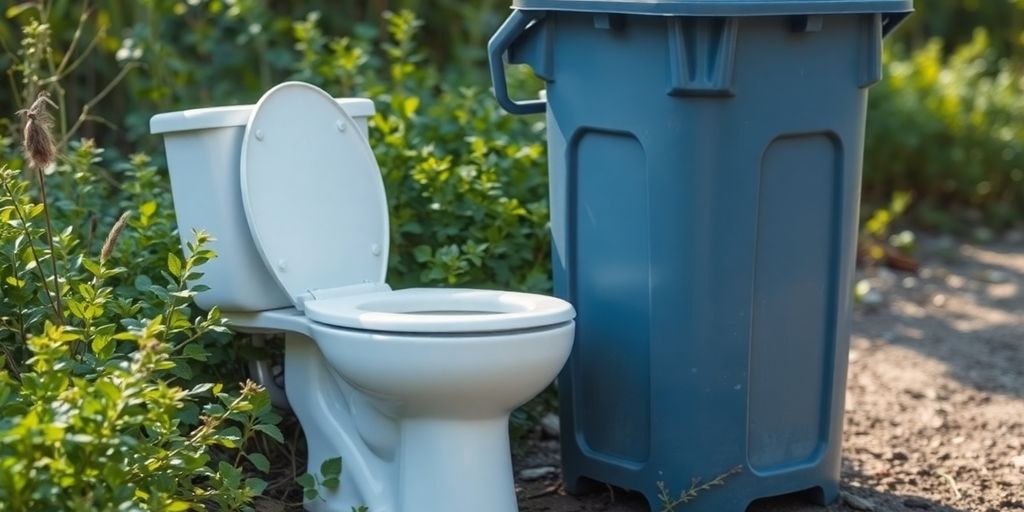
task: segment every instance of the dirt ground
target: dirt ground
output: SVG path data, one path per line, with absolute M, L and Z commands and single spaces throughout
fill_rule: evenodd
M 860 274 L 874 289 L 855 309 L 846 406 L 843 473 L 843 500 L 829 507 L 816 507 L 789 496 L 753 506 L 750 512 L 873 511 L 1024 511 L 1024 240 L 1019 235 L 1001 243 L 982 246 L 956 243 L 947 238 L 928 240 L 919 251 L 923 266 L 917 275 L 881 269 Z M 564 494 L 557 473 L 518 483 L 521 512 L 641 512 L 649 510 L 642 498 L 620 491 L 574 497 Z M 558 441 L 539 439 L 530 454 L 517 460 L 517 471 L 557 465 Z

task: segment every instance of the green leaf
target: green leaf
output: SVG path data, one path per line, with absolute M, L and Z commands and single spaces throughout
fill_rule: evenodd
M 91 347 L 94 353 L 101 353 L 106 346 L 111 342 L 111 337 L 107 336 L 96 336 L 91 343 Z
M 169 361 L 172 366 L 170 368 L 170 372 L 174 375 L 184 380 L 188 380 L 193 377 L 193 373 L 190 366 L 181 362 L 177 364 L 173 362 Z
M 337 477 L 330 477 L 324 479 L 322 483 L 323 487 L 329 490 L 336 490 L 340 485 L 340 479 Z
M 402 104 L 403 112 L 406 117 L 412 117 L 415 113 L 418 108 L 420 103 L 420 99 L 414 96 L 410 96 L 405 99 Z
M 252 396 L 250 402 L 252 406 L 252 414 L 256 416 L 261 417 L 270 410 L 271 404 L 271 400 L 269 394 L 266 390 L 261 390 Z M 264 421 L 264 423 L 276 423 L 269 421 Z
M 167 264 L 168 269 L 171 274 L 175 277 L 180 278 L 181 273 L 182 269 L 182 263 L 180 259 L 173 253 L 168 253 Z
M 238 488 L 241 482 L 241 470 L 222 460 L 218 465 L 218 473 L 224 480 L 230 488 Z
M 426 262 L 430 260 L 432 256 L 432 250 L 429 246 L 421 245 L 414 248 L 413 255 L 416 261 L 421 263 Z
M 196 385 L 187 392 L 188 396 L 198 395 L 210 390 L 213 388 L 213 384 L 209 383 L 202 383 Z
M 228 448 L 237 448 L 242 440 L 242 434 L 238 427 L 231 426 L 224 429 L 210 438 L 217 443 Z
M 284 443 L 284 438 L 282 433 L 278 427 L 274 425 L 264 424 L 258 424 L 253 427 L 253 429 L 261 432 L 267 435 L 280 443 Z
M 267 482 L 261 479 L 257 478 L 249 478 L 245 480 L 245 486 L 255 495 L 261 495 L 267 487 Z
M 82 266 L 87 270 L 93 275 L 98 277 L 102 273 L 100 266 L 96 263 L 88 259 L 82 259 Z
M 149 217 L 153 215 L 157 211 L 158 205 L 156 201 L 148 201 L 140 206 L 139 210 L 142 217 Z
M 140 291 L 145 291 L 149 290 L 151 286 L 153 286 L 152 280 L 148 276 L 144 275 L 138 275 L 135 279 L 133 284 L 134 288 Z
M 321 465 L 320 468 L 321 475 L 326 478 L 331 477 L 336 477 L 340 475 L 342 470 L 342 461 L 341 457 L 335 457 L 324 460 Z
M 9 19 L 13 19 L 29 9 L 36 6 L 36 2 L 26 2 L 14 5 L 7 8 L 5 12 L 5 16 Z
M 207 361 L 210 354 L 203 347 L 197 343 L 185 345 L 182 354 L 184 357 L 200 361 Z
M 170 503 L 164 510 L 171 512 L 179 512 L 184 511 L 191 510 L 193 504 L 183 501 L 177 500 Z
M 262 472 L 267 473 L 270 469 L 270 463 L 267 457 L 261 453 L 251 453 L 246 455 L 250 462 L 252 462 L 255 467 Z
M 311 473 L 305 473 L 296 478 L 296 482 L 305 489 L 316 489 L 316 479 Z

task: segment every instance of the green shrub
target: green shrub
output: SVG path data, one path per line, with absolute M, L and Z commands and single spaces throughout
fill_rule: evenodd
M 293 76 L 341 94 L 374 98 L 378 111 L 371 124 L 371 143 L 381 168 L 389 198 L 392 234 L 390 283 L 399 287 L 436 284 L 499 287 L 545 292 L 551 291 L 549 247 L 545 140 L 541 120 L 512 117 L 500 111 L 487 89 L 449 85 L 426 60 L 416 39 L 420 23 L 409 10 L 386 16 L 388 38 L 379 44 L 383 59 L 368 58 L 377 52 L 374 41 L 356 38 L 326 38 L 317 26 L 319 16 L 314 13 L 293 27 L 301 57 Z
M 309 12 L 318 11 L 326 14 L 320 21 L 328 34 L 358 34 L 364 39 L 373 39 L 386 30 L 382 15 L 388 10 L 410 9 L 425 22 L 426 43 L 421 48 L 451 79 L 478 86 L 486 84 L 485 51 L 486 41 L 509 12 L 507 2 L 500 0 L 432 0 L 401 0 L 394 2 L 367 2 L 359 0 L 310 0 L 283 2 L 244 0 L 107 0 L 91 5 L 93 14 L 78 38 L 82 47 L 95 39 L 97 52 L 86 56 L 76 71 L 78 83 L 68 90 L 67 105 L 76 115 L 80 107 L 100 93 L 104 85 L 127 65 L 143 65 L 145 70 L 131 71 L 122 83 L 124 92 L 92 112 L 116 123 L 121 133 L 88 125 L 83 132 L 85 136 L 102 138 L 101 143 L 108 146 L 131 144 L 138 149 L 154 149 L 136 146 L 147 133 L 148 119 L 154 113 L 203 104 L 249 103 L 289 74 L 294 58 L 291 46 L 292 21 L 303 19 Z M 59 48 L 70 46 L 84 2 L 49 2 L 48 23 Z M 14 2 L 0 12 L 0 40 L 8 49 L 17 47 L 21 29 L 34 15 L 36 1 Z M 0 111 L 12 111 L 23 104 L 24 97 L 12 102 L 0 95 Z M 17 62 L 0 52 L 0 69 Z
M 220 385 L 202 385 L 186 390 L 160 377 L 175 366 L 174 349 L 156 334 L 164 327 L 156 320 L 141 332 L 118 333 L 119 345 L 133 345 L 125 353 L 87 360 L 73 352 L 79 343 L 90 343 L 94 347 L 112 346 L 101 333 L 90 338 L 74 330 L 47 325 L 43 333 L 29 338 L 29 370 L 12 376 L 0 372 L 0 510 L 168 510 L 190 510 L 215 506 L 221 510 L 243 510 L 267 486 L 265 481 L 257 477 L 244 478 L 239 464 L 245 455 L 257 465 L 266 460 L 260 453 L 247 454 L 241 448 L 256 432 L 272 428 L 275 421 L 266 392 L 249 383 L 235 396 L 220 392 Z M 206 404 L 199 426 L 184 429 L 186 404 L 195 405 L 199 396 L 212 392 L 218 400 Z M 237 451 L 234 461 L 223 457 Z
M 890 43 L 903 45 L 913 49 L 923 47 L 940 38 L 943 55 L 949 55 L 962 45 L 972 42 L 976 28 L 983 27 L 989 32 L 991 47 L 998 57 L 1014 59 L 1020 65 L 1024 41 L 1022 34 L 1024 27 L 1024 3 L 1019 0 L 944 0 L 940 1 L 918 0 L 913 3 L 915 11 L 890 39 Z
M 50 132 L 45 99 L 39 98 L 24 114 L 28 160 L 21 156 L 11 137 L 0 137 L 0 375 L 0 510 L 251 510 L 253 501 L 268 485 L 260 476 L 270 468 L 262 448 L 283 438 L 266 392 L 249 382 L 239 387 L 217 383 L 241 381 L 235 351 L 217 310 L 200 314 L 191 304 L 197 289 L 186 285 L 200 276 L 199 267 L 214 256 L 206 247 L 211 237 L 198 232 L 187 258 L 181 258 L 166 178 L 142 154 L 106 170 L 102 151 L 90 139 L 71 140 L 80 124 L 59 116 Z M 26 91 L 47 91 L 59 106 L 65 104 L 61 67 L 50 48 L 46 23 L 30 22 L 18 53 L 22 57 L 10 76 Z
M 866 144 L 864 185 L 866 201 L 876 204 L 885 204 L 894 191 L 913 191 L 915 198 L 915 218 L 926 226 L 954 230 L 963 223 L 960 219 L 985 220 L 994 227 L 1006 227 L 1017 221 L 1024 212 L 1024 87 L 1015 68 L 991 49 L 986 31 L 978 29 L 970 43 L 959 48 L 948 58 L 943 56 L 940 40 L 934 40 L 924 47 L 907 54 L 899 48 L 886 53 L 885 80 L 871 91 Z
M 109 283 L 130 273 L 127 268 L 110 266 L 118 239 L 116 227 L 98 258 L 72 250 L 47 250 L 38 240 L 46 231 L 35 224 L 46 206 L 32 203 L 24 194 L 28 184 L 6 167 L 1 174 L 7 194 L 0 196 L 0 217 L 6 220 L 0 233 L 0 250 L 9 257 L 0 269 L 3 286 L 0 316 L 5 325 L 0 343 L 4 370 L 0 372 L 0 510 L 188 510 L 215 506 L 223 510 L 245 510 L 267 485 L 260 477 L 244 477 L 243 457 L 256 468 L 267 471 L 266 456 L 245 451 L 259 433 L 281 439 L 267 393 L 249 382 L 235 393 L 224 392 L 221 384 L 200 383 L 185 390 L 181 376 L 191 360 L 207 358 L 200 338 L 225 330 L 216 310 L 194 319 L 188 305 L 196 292 L 184 284 L 197 276 L 197 267 L 214 255 L 206 247 L 209 236 L 199 232 L 188 259 L 168 253 L 164 285 L 150 285 L 146 295 L 118 294 Z M 54 248 L 78 246 L 73 229 L 65 229 Z M 44 270 L 54 257 L 60 260 L 61 275 L 47 275 Z

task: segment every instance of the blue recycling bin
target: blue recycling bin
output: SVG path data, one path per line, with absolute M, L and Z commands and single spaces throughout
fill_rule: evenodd
M 842 427 L 867 91 L 881 77 L 881 39 L 912 10 L 912 0 L 513 0 L 513 13 L 490 42 L 491 71 L 498 102 L 512 114 L 547 113 L 555 291 L 577 307 L 577 334 L 573 353 L 560 379 L 564 479 L 569 492 L 583 491 L 589 482 L 601 482 L 641 492 L 655 510 L 661 510 L 660 489 L 677 496 L 696 478 L 709 479 L 738 467 L 741 471 L 684 506 L 692 512 L 739 512 L 759 498 L 802 491 L 823 504 L 838 497 Z M 547 100 L 510 100 L 502 59 L 528 65 L 546 84 Z

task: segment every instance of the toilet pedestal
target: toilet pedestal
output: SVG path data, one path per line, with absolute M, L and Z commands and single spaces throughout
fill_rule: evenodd
M 449 420 L 429 418 L 407 418 L 401 421 L 401 445 L 399 465 L 400 510 L 405 511 L 443 510 L 447 512 L 517 512 L 508 431 L 508 415 L 497 418 L 477 420 Z
M 320 489 L 322 499 L 311 500 L 305 503 L 306 510 L 317 512 L 349 512 L 358 506 L 365 506 L 374 512 L 397 512 L 393 484 L 397 474 L 397 466 L 387 457 L 390 453 L 375 453 L 360 436 L 353 408 L 354 389 L 342 389 L 343 384 L 326 362 L 312 338 L 296 333 L 287 333 L 285 340 L 285 386 L 291 406 L 303 427 L 307 442 L 308 472 L 317 474 L 322 463 L 329 458 L 342 457 L 343 467 L 340 486 L 334 491 Z

